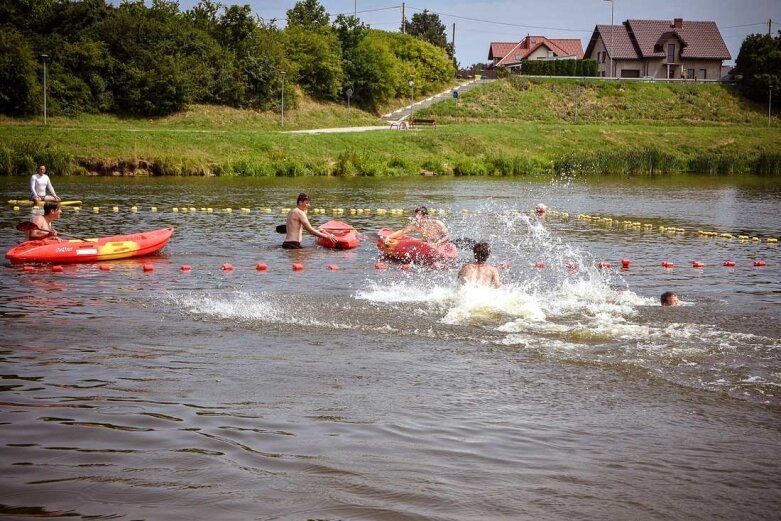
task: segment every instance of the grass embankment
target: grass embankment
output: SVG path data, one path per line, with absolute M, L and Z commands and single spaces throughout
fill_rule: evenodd
M 125 173 L 175 175 L 417 175 L 425 171 L 441 175 L 660 174 L 690 172 L 710 174 L 756 173 L 781 176 L 781 127 L 768 128 L 763 108 L 741 100 L 729 86 L 709 85 L 579 82 L 568 80 L 531 80 L 522 78 L 495 82 L 465 93 L 460 99 L 457 119 L 452 99 L 415 114 L 437 118 L 439 129 L 308 135 L 279 133 L 279 114 L 265 114 L 214 107 L 195 107 L 184 113 L 160 120 L 127 120 L 104 116 L 89 116 L 73 120 L 53 119 L 47 129 L 37 122 L 0 119 L 0 173 L 30 173 L 36 160 L 46 163 L 54 173 Z M 345 107 L 302 102 L 296 110 L 285 114 L 286 129 L 340 127 L 347 123 Z M 350 121 L 353 126 L 378 124 L 376 117 L 353 108 Z M 576 103 L 578 122 L 574 124 Z

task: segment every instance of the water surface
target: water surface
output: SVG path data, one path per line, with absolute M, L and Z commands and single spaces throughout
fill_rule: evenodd
M 0 270 L 0 308 L 3 330 L 0 359 L 0 518 L 67 517 L 102 519 L 658 519 L 774 519 L 781 506 L 780 432 L 781 256 L 767 237 L 781 236 L 780 183 L 759 179 L 611 180 L 583 183 L 488 179 L 93 179 L 53 178 L 60 195 L 86 201 L 80 213 L 66 209 L 57 229 L 89 237 L 173 226 L 176 234 L 163 252 L 154 258 L 112 262 L 110 272 L 89 264 L 66 267 L 64 273 L 7 266 Z M 374 269 L 379 258 L 372 234 L 382 227 L 401 228 L 410 215 L 377 214 L 376 209 L 413 208 L 421 203 L 440 211 L 453 236 L 489 240 L 494 262 L 506 261 L 500 290 L 456 287 L 455 268 Z M 334 207 L 365 234 L 360 248 L 342 253 L 314 247 L 300 252 L 283 251 L 274 228 L 302 189 L 328 214 L 311 216 L 313 223 L 326 221 Z M 7 206 L 0 215 L 0 244 L 6 250 L 20 239 L 12 226 L 30 215 Z M 5 200 L 24 195 L 26 179 L 0 179 Z M 664 290 L 676 290 L 685 305 L 663 309 L 657 301 Z M 759 237 L 759 241 L 702 237 L 699 230 Z M 555 210 L 542 220 L 527 212 L 539 201 Z M 659 226 L 685 228 L 685 233 L 659 232 Z M 612 223 L 577 218 L 584 215 L 613 219 Z M 196 208 L 196 212 L 171 212 L 172 207 Z M 705 262 L 705 269 L 692 269 L 692 259 Z M 630 270 L 620 270 L 621 259 L 631 259 Z M 661 269 L 663 259 L 676 263 L 673 269 Z M 599 261 L 610 261 L 611 269 L 596 269 Z

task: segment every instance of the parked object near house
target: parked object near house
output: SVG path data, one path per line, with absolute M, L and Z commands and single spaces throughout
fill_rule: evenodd
M 491 42 L 488 57 L 490 68 L 519 68 L 523 61 L 533 60 L 582 59 L 584 55 L 580 39 L 552 39 L 542 36 L 527 36 L 519 42 Z
M 672 20 L 628 20 L 619 25 L 597 25 L 586 49 L 585 57 L 597 60 L 600 76 L 630 78 L 652 77 L 657 79 L 720 80 L 722 75 L 722 61 L 732 59 L 715 21 L 686 21 L 680 18 Z

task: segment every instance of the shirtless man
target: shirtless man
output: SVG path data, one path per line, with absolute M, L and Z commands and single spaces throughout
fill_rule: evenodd
M 475 262 L 465 264 L 460 270 L 458 274 L 458 279 L 461 284 L 468 283 L 479 285 L 489 285 L 495 288 L 500 286 L 498 270 L 493 266 L 486 262 L 490 254 L 490 246 L 485 242 L 480 242 L 474 245 L 473 251 L 475 258 Z
M 47 201 L 43 206 L 44 211 L 43 215 L 36 215 L 29 221 L 36 225 L 40 229 L 27 232 L 27 240 L 35 240 L 47 238 L 57 238 L 57 232 L 53 230 L 52 222 L 60 218 L 62 210 L 59 202 L 55 201 Z
M 31 188 L 31 200 L 37 203 L 42 200 L 47 201 L 60 201 L 60 197 L 56 193 L 52 185 L 49 177 L 46 173 L 46 169 L 45 165 L 38 165 L 36 172 L 31 178 L 30 184 Z
M 420 234 L 424 241 L 430 244 L 437 245 L 445 243 L 450 241 L 448 230 L 445 225 L 439 220 L 430 218 L 426 207 L 422 206 L 415 209 L 415 221 L 406 226 L 404 229 L 394 232 L 385 237 L 385 242 L 405 234 L 412 232 Z
M 288 249 L 302 249 L 301 243 L 303 230 L 306 229 L 310 234 L 336 242 L 336 238 L 333 234 L 316 230 L 310 223 L 307 216 L 307 212 L 311 204 L 309 196 L 304 193 L 299 193 L 297 200 L 297 206 L 288 212 L 287 216 L 285 241 L 283 242 L 282 247 Z

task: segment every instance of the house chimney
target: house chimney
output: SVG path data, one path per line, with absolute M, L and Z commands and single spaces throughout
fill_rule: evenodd
M 675 18 L 674 21 L 673 27 L 676 29 L 682 29 L 683 18 Z

